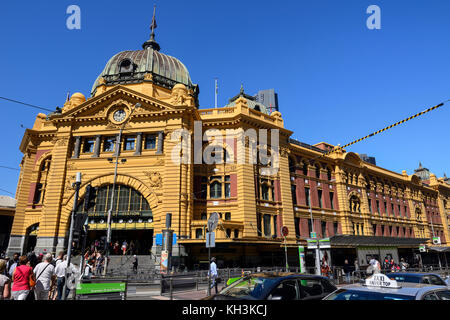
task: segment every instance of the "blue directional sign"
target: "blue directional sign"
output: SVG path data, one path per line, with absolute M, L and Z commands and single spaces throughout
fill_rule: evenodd
M 162 245 L 163 241 L 163 235 L 161 234 L 156 234 L 155 244 L 158 245 Z

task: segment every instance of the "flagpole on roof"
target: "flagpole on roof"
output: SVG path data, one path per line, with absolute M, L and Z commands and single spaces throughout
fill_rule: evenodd
M 217 104 L 218 92 L 218 80 L 219 79 L 215 78 L 215 108 L 217 108 Z

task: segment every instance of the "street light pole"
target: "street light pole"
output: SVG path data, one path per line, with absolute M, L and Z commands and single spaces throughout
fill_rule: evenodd
M 111 197 L 110 206 L 108 211 L 107 224 L 107 236 L 105 245 L 106 249 L 105 256 L 106 254 L 105 261 L 105 265 L 103 269 L 103 275 L 106 275 L 108 265 L 109 255 L 109 245 L 111 241 L 111 219 L 114 202 L 115 194 L 115 187 L 117 179 L 117 174 L 118 168 L 119 158 L 121 147 L 122 134 L 125 126 L 127 122 L 131 119 L 131 116 L 135 110 L 137 108 L 141 107 L 141 103 L 137 103 L 132 110 L 128 118 L 122 125 L 119 131 L 119 134 L 117 138 L 116 144 L 115 165 L 113 183 Z
M 65 280 L 63 290 L 62 300 L 66 300 L 66 291 L 69 273 L 69 269 L 71 273 L 72 271 L 70 267 L 72 250 L 73 233 L 74 221 L 74 216 L 76 212 L 80 185 L 81 185 L 81 173 L 77 171 L 76 178 L 76 182 L 74 183 L 75 189 L 74 201 L 73 205 L 73 209 L 71 213 L 71 220 L 69 230 L 68 248 L 67 255 L 67 264 L 65 272 Z
M 315 250 L 315 269 L 316 275 L 321 275 L 320 264 L 320 243 L 318 235 L 315 231 L 313 218 L 312 211 L 312 203 L 311 199 L 312 189 L 314 188 L 310 188 L 309 197 L 309 208 L 311 225 L 312 229 L 312 233 L 316 233 L 316 240 L 317 246 Z M 334 182 L 337 180 L 333 179 L 332 179 L 328 182 Z

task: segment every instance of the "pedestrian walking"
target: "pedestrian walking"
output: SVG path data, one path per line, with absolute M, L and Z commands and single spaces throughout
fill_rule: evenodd
M 93 271 L 93 267 L 90 261 L 87 261 L 85 267 L 84 266 L 83 277 L 86 279 L 91 279 Z
M 344 275 L 345 273 L 346 283 L 350 283 L 351 278 L 351 267 L 347 259 L 345 259 L 343 269 Z
M 118 255 L 119 253 L 119 243 L 117 240 L 114 244 L 113 248 L 114 254 Z
M 210 276 L 212 281 L 210 289 L 211 288 L 215 287 L 215 291 L 217 295 L 218 292 L 217 283 L 216 279 L 217 280 L 218 275 L 217 266 L 215 262 L 216 261 L 215 257 L 212 257 L 211 260 L 210 272 Z
M 405 262 L 404 258 L 401 258 L 401 262 L 400 263 L 401 269 L 402 271 L 406 271 L 409 266 L 410 265 L 406 262 Z
M 96 273 L 97 275 L 101 275 L 103 273 L 104 265 L 104 257 L 99 251 L 96 257 Z
M 49 292 L 51 288 L 51 285 L 55 277 L 55 268 L 52 264 L 53 259 L 52 254 L 48 253 L 44 257 L 43 262 L 37 264 L 33 272 L 36 278 L 36 285 L 34 291 L 36 301 L 37 300 L 49 300 Z
M 126 253 L 128 244 L 127 244 L 126 240 L 122 243 L 122 247 L 121 248 L 124 256 Z
M 12 296 L 13 300 L 25 300 L 27 297 L 31 289 L 30 282 L 32 285 L 34 281 L 35 283 L 35 278 L 33 273 L 33 269 L 28 265 L 29 263 L 27 256 L 24 255 L 19 258 L 19 262 L 17 267 L 15 267 L 12 277 L 13 284 L 12 289 Z
M 54 266 L 56 267 L 59 263 L 63 262 L 64 256 L 64 251 L 60 251 L 58 254 L 58 255 L 54 262 Z
M 0 259 L 0 300 L 6 300 L 10 298 L 11 290 L 11 281 L 9 277 L 4 274 L 5 270 L 6 270 L 7 262 L 5 259 Z
M 61 300 L 63 295 L 63 291 L 65 282 L 66 281 L 65 276 L 67 265 L 67 255 L 64 255 L 63 260 L 63 262 L 62 262 L 57 265 L 55 269 L 55 273 L 57 277 L 57 289 L 58 293 L 57 300 Z M 76 269 L 72 263 L 71 263 L 69 268 L 69 272 L 74 273 L 76 272 Z M 69 295 L 70 289 L 66 288 L 66 297 Z
M 18 264 L 20 255 L 19 253 L 14 253 L 13 257 L 14 258 L 9 261 L 8 260 L 7 269 L 7 274 L 11 279 L 13 274 L 14 270 Z
M 133 271 L 136 275 L 137 273 L 138 263 L 138 259 L 136 255 L 134 255 L 133 266 Z

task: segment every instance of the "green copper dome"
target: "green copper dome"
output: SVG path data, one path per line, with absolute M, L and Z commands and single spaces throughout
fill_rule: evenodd
M 171 88 L 177 83 L 181 83 L 185 85 L 189 88 L 195 87 L 191 81 L 189 73 L 185 65 L 175 58 L 161 53 L 152 46 L 146 46 L 143 50 L 131 51 L 124 51 L 115 55 L 109 60 L 104 69 L 95 82 L 91 91 L 91 95 L 94 95 L 100 80 L 103 77 L 107 86 L 108 85 L 139 83 L 143 82 L 146 74 L 150 73 L 153 77 L 152 81 L 164 87 Z

